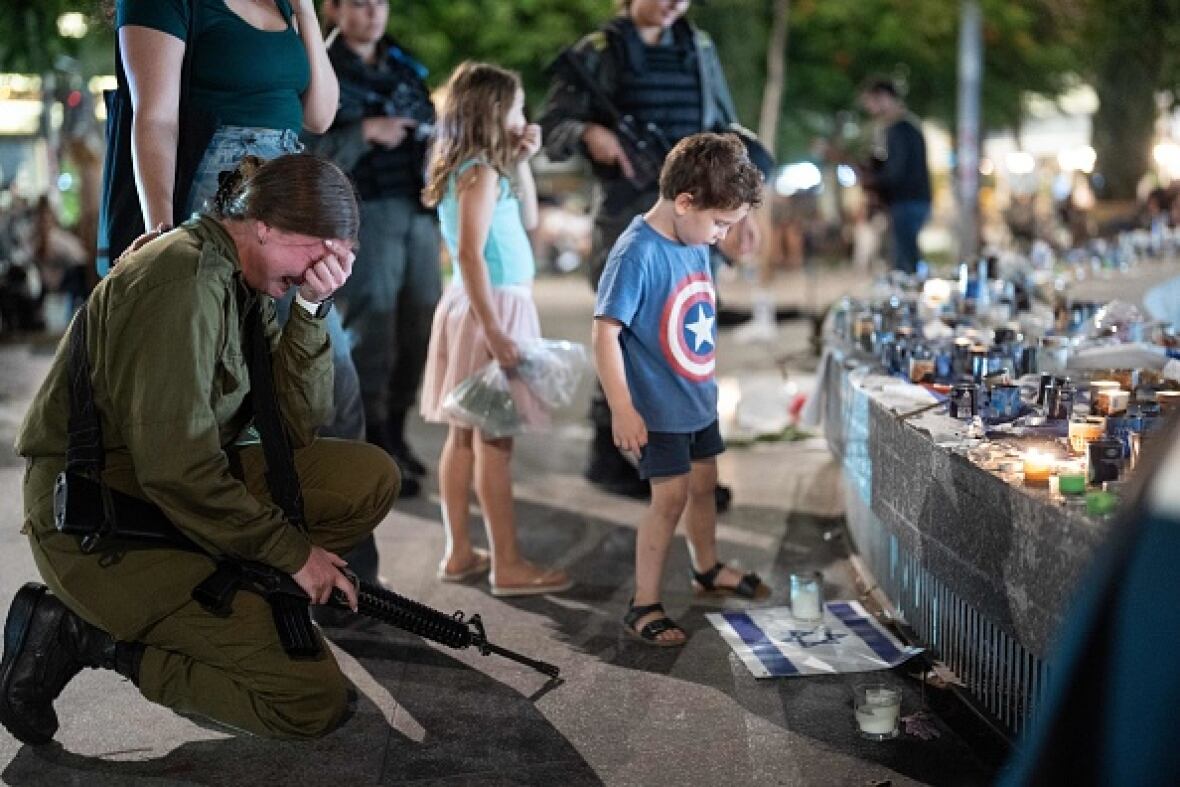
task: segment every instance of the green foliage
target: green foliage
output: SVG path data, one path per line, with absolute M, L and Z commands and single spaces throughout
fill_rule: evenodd
M 791 4 L 782 128 L 778 142 L 779 152 L 793 157 L 806 152 L 812 138 L 839 135 L 842 114 L 854 109 L 859 85 L 870 75 L 888 75 L 906 87 L 909 106 L 921 116 L 937 119 L 953 127 L 957 96 L 958 3 L 947 0 L 794 0 Z M 1059 94 L 1078 65 L 1070 32 L 1053 0 L 983 0 L 985 51 L 985 74 L 982 100 L 984 122 L 991 130 L 1019 125 L 1025 92 Z M 752 37 L 749 31 L 769 29 L 770 0 L 717 0 L 693 10 L 696 18 L 717 39 L 742 119 L 757 118 L 766 53 L 766 36 Z
M 1077 21 L 1081 49 L 1087 53 L 1082 70 L 1084 77 L 1095 86 L 1100 105 L 1093 121 L 1093 144 L 1098 156 L 1096 171 L 1103 177 L 1099 195 L 1105 198 L 1127 200 L 1135 198 L 1138 184 L 1148 168 L 1157 112 L 1156 95 L 1158 91 L 1170 91 L 1175 95 L 1180 69 L 1180 56 L 1176 47 L 1180 40 L 1180 0 L 1074 0 L 1078 8 Z
M 66 0 L 4 0 L 0 5 L 0 72 L 43 73 L 54 68 L 62 56 L 88 59 L 97 48 L 102 48 L 109 52 L 113 42 L 98 1 L 82 2 Z M 90 34 L 83 40 L 65 39 L 57 33 L 56 18 L 68 11 L 79 11 L 88 15 L 90 23 Z M 101 70 L 109 71 L 109 65 Z
M 434 85 L 441 84 L 458 63 L 468 59 L 489 61 L 521 72 L 530 106 L 538 106 L 549 83 L 542 71 L 559 51 L 598 26 L 612 14 L 612 0 L 446 0 L 442 2 L 422 2 L 418 0 L 390 0 L 390 32 L 412 50 L 431 70 L 430 82 Z

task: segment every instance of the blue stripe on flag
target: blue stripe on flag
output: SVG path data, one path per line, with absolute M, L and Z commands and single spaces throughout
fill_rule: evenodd
M 902 653 L 895 647 L 891 639 L 880 631 L 868 620 L 861 616 L 847 603 L 829 603 L 826 607 L 838 617 L 845 626 L 863 640 L 874 652 L 877 656 L 888 663 L 892 663 L 902 657 Z
M 757 624 L 746 613 L 726 612 L 721 616 L 741 638 L 772 675 L 778 676 L 798 674 L 799 670 L 771 641 Z

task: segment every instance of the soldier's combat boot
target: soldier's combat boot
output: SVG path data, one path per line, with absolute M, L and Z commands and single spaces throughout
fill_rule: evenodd
M 0 722 L 17 739 L 29 745 L 40 745 L 50 742 L 59 727 L 53 703 L 71 679 L 85 667 L 113 669 L 137 683 L 143 645 L 136 643 L 117 643 L 111 636 L 86 622 L 48 592 L 44 585 L 29 582 L 16 595 L 9 610 L 4 630 L 4 650 L 0 665 Z

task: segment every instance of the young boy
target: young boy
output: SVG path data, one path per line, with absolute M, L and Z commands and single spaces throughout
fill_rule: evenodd
M 755 574 L 744 575 L 716 561 L 716 458 L 725 448 L 718 429 L 715 369 L 715 299 L 707 245 L 717 242 L 761 200 L 762 179 L 737 136 L 704 133 L 682 139 L 667 156 L 660 175 L 660 196 L 653 209 L 635 218 L 613 247 L 598 288 L 593 335 L 596 368 L 613 415 L 613 439 L 620 450 L 639 454 L 640 475 L 651 480 L 652 500 L 637 533 L 635 595 L 623 620 L 627 631 L 648 644 L 664 647 L 684 645 L 686 632 L 666 615 L 659 601 L 662 571 L 670 542 L 681 515 L 687 510 L 687 532 L 696 590 L 761 598 L 770 592 Z

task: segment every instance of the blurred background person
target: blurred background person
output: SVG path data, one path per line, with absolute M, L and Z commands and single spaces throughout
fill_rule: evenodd
M 405 422 L 417 396 L 425 363 L 432 316 L 441 294 L 440 243 L 436 212 L 420 202 L 428 145 L 436 115 L 425 80 L 428 70 L 386 33 L 389 11 L 388 0 L 329 0 L 324 5 L 338 26 L 327 52 L 340 84 L 340 106 L 330 129 L 323 135 L 306 139 L 311 150 L 331 158 L 348 173 L 356 185 L 361 202 L 360 240 L 353 275 L 336 296 L 346 330 L 353 339 L 352 356 L 357 372 L 364 411 L 366 440 L 391 454 L 402 470 L 402 496 L 416 496 L 426 467 L 405 442 Z
M 38 200 L 34 213 L 33 234 L 33 258 L 38 268 L 44 289 L 43 312 L 47 328 L 55 332 L 63 330 L 76 309 L 87 296 L 87 268 L 90 258 L 85 247 L 76 235 L 62 227 L 48 195 L 42 195 Z
M 927 160 L 925 140 L 918 119 L 910 114 L 892 80 L 877 78 L 867 82 L 859 101 L 875 122 L 873 159 L 866 171 L 866 187 L 874 190 L 889 214 L 892 242 L 891 256 L 894 270 L 916 273 L 918 262 L 922 257 L 918 244 L 918 235 L 931 214 L 931 184 Z

